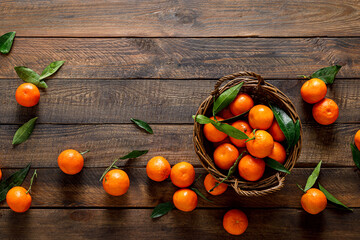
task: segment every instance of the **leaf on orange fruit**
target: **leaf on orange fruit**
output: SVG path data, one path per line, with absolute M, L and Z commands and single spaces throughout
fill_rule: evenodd
M 0 202 L 6 199 L 6 195 L 8 191 L 12 188 L 16 186 L 20 186 L 23 182 L 27 175 L 29 171 L 31 164 L 29 163 L 26 167 L 16 172 L 9 177 L 7 179 L 0 182 Z
M 285 165 L 283 165 L 277 161 L 273 159 L 267 157 L 265 158 L 264 159 L 264 160 L 267 166 L 273 169 L 281 172 L 286 172 L 284 173 L 290 174 L 290 171 L 283 166 Z
M 17 74 L 23 81 L 34 84 L 34 85 L 39 86 L 40 81 L 40 77 L 36 72 L 31 69 L 24 66 L 16 66 L 14 68 Z
M 360 152 L 358 148 L 353 144 L 352 143 L 350 144 L 352 152 L 353 160 L 357 168 L 360 169 Z
M 56 61 L 51 63 L 43 70 L 43 71 L 40 76 L 40 80 L 42 80 L 54 74 L 65 62 L 66 61 Z
M 156 206 L 153 211 L 151 215 L 151 218 L 157 218 L 162 216 L 166 214 L 171 211 L 175 207 L 173 203 L 171 202 L 167 202 L 165 203 L 161 203 Z
M 310 77 L 313 78 L 318 78 L 322 80 L 327 84 L 332 84 L 334 81 L 336 75 L 339 71 L 342 66 L 338 65 L 333 65 L 335 66 L 331 66 L 323 68 L 322 68 L 313 73 Z
M 353 212 L 353 210 L 348 207 L 337 199 L 331 194 L 323 187 L 318 182 L 319 188 L 324 194 L 329 201 L 339 208 L 343 210 L 347 210 Z
M 239 92 L 244 82 L 242 82 L 230 88 L 225 91 L 214 101 L 213 108 L 213 114 L 214 116 L 226 107 L 235 99 Z
M 310 176 L 308 177 L 306 185 L 304 189 L 304 192 L 307 192 L 315 183 L 319 175 L 321 167 L 322 161 L 320 161 L 315 168 Z

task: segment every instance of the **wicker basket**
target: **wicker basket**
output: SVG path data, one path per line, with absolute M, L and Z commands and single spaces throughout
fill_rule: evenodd
M 197 115 L 205 115 L 210 116 L 213 103 L 213 96 L 217 96 L 229 88 L 238 84 L 244 82 L 240 92 L 246 92 L 246 93 L 253 97 L 254 101 L 258 103 L 263 103 L 272 102 L 282 109 L 295 121 L 300 119 L 292 102 L 287 96 L 274 86 L 264 81 L 262 77 L 252 72 L 245 72 L 245 71 L 225 76 L 218 80 L 211 95 L 202 102 L 196 114 Z M 242 179 L 236 174 L 224 182 L 231 186 L 232 186 L 239 195 L 248 196 L 262 196 L 279 190 L 283 187 L 286 173 L 280 172 L 273 170 L 267 170 L 262 179 L 255 182 L 249 182 Z M 227 172 L 218 169 L 214 164 L 213 159 L 209 156 L 209 152 L 212 155 L 210 144 L 204 137 L 202 130 L 203 128 L 201 124 L 194 122 L 194 126 L 193 139 L 196 152 L 203 167 L 219 181 L 223 180 L 226 176 Z M 296 144 L 290 151 L 284 165 L 289 171 L 293 168 L 300 154 L 302 141 L 302 127 L 300 121 L 300 136 L 299 140 Z M 221 84 L 228 80 L 232 80 L 224 86 L 220 89 Z

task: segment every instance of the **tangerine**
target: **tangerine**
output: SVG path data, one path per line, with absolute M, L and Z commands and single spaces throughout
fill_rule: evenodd
M 250 126 L 254 129 L 266 130 L 267 129 L 272 125 L 274 117 L 272 110 L 268 107 L 264 105 L 257 105 L 250 109 L 248 118 Z
M 160 156 L 158 156 L 151 158 L 148 162 L 146 167 L 146 171 L 149 178 L 155 181 L 159 182 L 163 181 L 169 177 L 171 171 L 171 167 L 169 163 L 165 158 Z
M 268 130 L 268 131 L 272 136 L 275 141 L 281 142 L 285 140 L 286 139 L 284 134 L 281 129 L 277 121 L 276 120 L 275 118 L 272 124 Z
M 226 107 L 218 113 L 220 117 L 224 119 L 228 119 L 234 117 L 234 116 L 231 111 L 229 107 L 230 106 Z
M 222 132 L 217 129 L 210 123 L 206 124 L 205 123 L 203 130 L 205 136 L 208 141 L 213 142 L 219 142 L 223 140 L 227 137 L 227 134 Z M 224 120 L 224 119 L 220 117 L 216 117 L 217 120 L 220 121 Z M 214 117 L 209 118 L 213 120 L 214 120 Z
M 261 159 L 252 157 L 251 155 L 245 155 L 240 161 L 238 166 L 238 170 L 241 177 L 248 181 L 256 181 L 260 179 L 263 175 L 265 171 L 265 162 Z
M 326 98 L 324 98 L 324 99 L 314 105 L 312 109 L 312 113 L 315 120 L 317 122 L 322 125 L 329 125 L 335 122 L 339 115 L 339 110 L 338 106 L 333 100 Z
M 118 169 L 114 169 L 108 172 L 107 172 L 103 179 L 102 183 L 103 185 L 104 190 L 109 194 L 115 196 L 119 196 L 124 194 L 127 192 L 130 185 L 130 181 L 128 176 L 126 172 L 122 170 Z
M 79 173 L 82 169 L 84 165 L 84 159 L 82 155 L 78 151 L 71 149 L 70 149 L 62 151 L 58 157 L 58 165 L 63 172 L 67 174 L 72 175 Z
M 266 157 L 270 155 L 272 151 L 274 146 L 274 142 L 272 136 L 267 132 L 263 130 L 258 130 L 255 132 L 255 136 L 252 132 L 249 136 L 249 140 L 246 142 L 246 147 L 249 153 L 253 156 L 258 158 L 262 158 Z
M 230 234 L 235 235 L 240 235 L 245 232 L 248 226 L 248 219 L 244 212 L 240 210 L 236 209 L 231 209 L 233 210 L 230 210 L 224 215 L 223 220 L 223 226 L 226 231 Z
M 195 172 L 194 168 L 190 163 L 186 162 L 182 162 L 175 164 L 171 170 L 170 177 L 173 184 L 178 187 L 183 188 L 187 187 L 191 185 L 195 179 Z
M 360 151 L 360 130 L 358 130 L 355 135 L 354 140 L 356 146 Z M 0 180 L 1 178 L 1 171 L 0 173 Z
M 327 87 L 325 83 L 325 82 L 320 79 L 316 78 L 312 78 L 304 83 L 301 88 L 301 95 L 304 101 L 311 104 L 317 103 L 325 97 L 327 92 Z
M 213 188 L 215 185 L 219 183 L 211 174 L 207 174 L 207 175 L 204 180 L 204 186 L 207 192 L 213 195 L 220 195 L 226 191 L 228 186 L 224 183 L 222 183 L 214 189 Z M 211 189 L 213 189 L 213 190 L 210 192 Z
M 224 143 L 215 149 L 213 156 L 216 166 L 224 170 L 228 170 L 235 162 L 239 155 L 239 152 L 237 148 L 231 144 L 229 143 Z
M 239 93 L 236 98 L 230 103 L 229 107 L 232 114 L 236 116 L 241 114 L 249 110 L 254 106 L 254 102 L 253 100 L 248 94 L 244 93 Z
M 40 96 L 40 92 L 36 85 L 35 85 L 31 83 L 22 83 L 17 89 L 15 93 L 15 97 L 17 102 L 21 105 L 25 107 L 32 107 L 39 103 Z
M 268 157 L 272 159 L 277 161 L 282 164 L 285 162 L 286 158 L 286 151 L 284 147 L 279 143 L 278 142 L 274 142 L 274 146 L 272 151 L 270 155 Z
M 325 194 L 321 191 L 317 189 L 313 188 L 311 188 L 302 196 L 301 200 L 301 204 L 304 210 L 309 213 L 312 214 L 317 214 L 324 210 L 325 209 L 327 204 L 327 200 Z
M 249 136 L 253 130 L 250 126 L 246 121 L 245 121 L 240 120 L 233 123 L 232 126 L 239 130 L 243 132 L 247 135 Z M 231 141 L 235 146 L 240 147 L 245 147 L 246 145 L 245 141 L 247 140 L 245 139 L 238 139 L 231 137 L 230 138 Z
M 16 186 L 16 187 L 11 188 L 8 192 L 6 196 L 6 200 L 9 207 L 14 211 L 20 213 L 25 212 L 29 209 L 31 205 L 32 199 L 28 191 L 24 188 L 20 186 Z
M 176 208 L 182 211 L 187 212 L 193 211 L 196 207 L 198 202 L 198 198 L 196 193 L 193 191 L 189 189 L 180 189 L 176 191 L 173 196 L 173 202 Z

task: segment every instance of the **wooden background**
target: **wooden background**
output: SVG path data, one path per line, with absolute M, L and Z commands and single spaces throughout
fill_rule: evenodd
M 240 239 L 358 239 L 360 232 L 360 174 L 354 170 L 349 144 L 360 125 L 360 82 L 360 2 L 353 0 L 297 0 L 246 0 L 242 1 L 224 0 L 157 0 L 151 1 L 59 0 L 55 1 L 29 0 L 1 0 L 0 5 L 0 35 L 13 30 L 17 32 L 11 54 L 0 56 L 0 166 L 5 177 L 32 161 L 32 169 L 38 168 L 38 178 L 34 184 L 32 208 L 26 214 L 14 214 L 5 203 L 0 204 L 0 233 L 2 239 L 97 239 L 103 237 L 123 239 L 236 239 L 223 230 L 222 217 L 229 208 L 242 208 L 248 216 L 250 225 Z M 220 77 L 241 70 L 255 71 L 288 95 L 294 103 L 304 125 L 304 137 L 302 153 L 283 190 L 267 197 L 255 198 L 238 197 L 231 189 L 219 197 L 208 196 L 214 203 L 199 200 L 198 208 L 189 214 L 175 210 L 160 219 L 153 220 L 149 217 L 153 208 L 159 203 L 171 200 L 176 189 L 170 182 L 156 183 L 149 180 L 145 170 L 146 163 L 152 156 L 161 155 L 167 158 L 172 165 L 180 161 L 188 161 L 195 166 L 197 175 L 204 173 L 194 152 L 192 142 L 192 115 Z M 340 117 L 332 126 L 319 126 L 311 117 L 311 106 L 303 102 L 300 96 L 301 80 L 297 80 L 297 75 L 310 74 L 317 69 L 337 63 L 343 66 L 333 86 L 329 87 L 327 96 L 335 100 L 340 108 Z M 33 108 L 23 108 L 16 103 L 14 93 L 21 81 L 14 72 L 13 66 L 24 65 L 40 73 L 45 66 L 55 60 L 66 60 L 65 64 L 56 75 L 47 81 L 49 89 L 42 91 L 39 105 Z M 319 178 L 323 186 L 341 201 L 354 209 L 354 213 L 346 213 L 330 207 L 314 217 L 304 212 L 300 204 L 301 193 L 295 183 L 304 184 L 312 169 L 321 159 L 324 164 Z M 106 194 L 98 180 L 104 169 L 116 158 L 134 149 L 150 149 L 149 153 L 137 159 L 119 163 L 129 174 L 131 185 L 127 194 L 120 197 L 112 197 Z M 57 168 L 57 155 L 66 148 L 89 149 L 83 171 L 75 176 L 66 176 Z M 16 148 L 11 145 L 12 137 L 19 125 L 38 115 L 38 123 L 30 139 Z M 154 129 L 154 136 L 138 130 L 130 121 L 131 117 L 148 121 Z M 205 194 L 201 180 L 196 185 Z M 23 186 L 28 186 L 29 176 Z

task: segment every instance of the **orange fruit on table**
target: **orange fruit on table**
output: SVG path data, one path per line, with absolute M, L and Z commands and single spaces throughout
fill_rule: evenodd
M 360 131 L 359 129 L 355 135 L 354 140 L 356 146 L 360 151 Z M 1 178 L 1 171 L 0 173 L 0 180 Z
M 255 136 L 252 132 L 249 136 L 249 141 L 247 142 L 246 143 L 246 147 L 249 153 L 253 156 L 258 158 L 262 158 L 266 157 L 270 155 L 272 151 L 274 146 L 274 142 L 272 136 L 267 132 L 263 130 L 258 130 L 255 132 Z M 251 138 L 255 138 L 251 140 L 250 140 Z
M 6 200 L 9 207 L 14 211 L 20 213 L 25 212 L 29 209 L 31 205 L 32 199 L 30 195 L 25 188 L 24 188 L 20 186 L 16 186 L 16 187 L 11 188 L 8 192 L 6 196 Z
M 186 162 L 182 162 L 175 164 L 171 170 L 170 177 L 173 184 L 178 187 L 183 188 L 190 186 L 194 181 L 195 179 L 195 172 L 194 168 L 190 163 Z
M 270 155 L 268 157 L 272 159 L 277 161 L 282 164 L 285 162 L 286 158 L 286 151 L 284 147 L 279 143 L 278 142 L 274 142 L 274 146 L 272 151 Z
M 314 118 L 316 122 L 323 125 L 327 125 L 331 124 L 335 122 L 339 115 L 339 110 L 338 106 L 333 100 L 326 98 L 324 98 L 324 99 L 314 105 L 312 109 L 312 113 Z
M 304 101 L 311 104 L 317 103 L 325 97 L 327 92 L 327 87 L 325 83 L 325 82 L 320 79 L 316 78 L 312 78 L 304 83 L 301 88 L 301 95 Z
M 275 118 L 272 124 L 268 130 L 268 131 L 272 136 L 275 141 L 281 142 L 285 140 L 286 139 L 284 134 L 281 129 L 277 121 L 276 120 Z
M 224 215 L 223 220 L 223 226 L 226 231 L 230 234 L 235 235 L 240 235 L 245 232 L 248 226 L 248 219 L 244 212 L 241 212 L 243 211 L 236 209 L 234 209 L 229 211 Z
M 253 156 L 247 155 L 240 160 L 238 167 L 238 170 L 241 177 L 248 181 L 256 181 L 260 179 L 263 175 L 265 171 L 265 163 L 262 159 L 251 157 Z
M 40 92 L 38 88 L 34 84 L 30 83 L 22 83 L 17 89 L 15 95 L 16 101 L 21 105 L 25 107 L 32 107 L 36 105 L 39 101 L 40 97 Z
M 115 196 L 119 196 L 125 194 L 129 188 L 130 182 L 129 178 L 126 172 L 122 170 L 118 169 L 113 169 L 108 172 L 104 177 L 102 182 L 104 190 L 109 194 Z
M 151 158 L 148 162 L 146 167 L 146 171 L 149 178 L 155 181 L 159 182 L 163 181 L 169 177 L 171 171 L 171 167 L 169 163 L 165 158 L 160 156 L 158 156 Z
M 239 93 L 236 98 L 230 103 L 229 107 L 232 114 L 236 116 L 241 114 L 249 110 L 254 106 L 254 102 L 253 100 L 248 94 L 244 93 Z
M 254 129 L 267 130 L 272 125 L 274 117 L 272 110 L 268 107 L 264 105 L 256 105 L 250 110 L 248 118 L 250 126 Z
M 311 188 L 302 196 L 301 200 L 301 204 L 304 210 L 309 213 L 312 214 L 317 214 L 324 210 L 325 209 L 327 204 L 327 200 L 325 194 L 321 191 L 317 189 L 313 188 Z
M 213 156 L 214 162 L 216 166 L 224 170 L 228 170 L 235 162 L 239 155 L 239 152 L 237 148 L 231 144 L 229 143 L 224 143 L 215 149 Z
M 79 173 L 82 169 L 84 164 L 84 159 L 82 155 L 77 151 L 72 149 L 62 151 L 58 157 L 58 165 L 63 172 L 67 174 L 72 175 Z
M 220 185 L 213 189 L 213 191 L 209 192 L 215 185 L 219 183 L 211 174 L 207 174 L 207 175 L 204 180 L 204 186 L 207 192 L 213 195 L 219 195 L 223 193 L 227 190 L 228 185 L 224 183 L 221 183 Z
M 206 138 L 208 140 L 211 142 L 219 142 L 223 140 L 227 137 L 227 134 L 222 132 L 218 130 L 210 123 L 204 125 L 203 131 Z M 217 116 L 216 119 L 219 121 L 225 120 L 222 118 Z M 209 118 L 213 120 L 214 120 L 214 117 Z
M 226 107 L 218 113 L 219 116 L 224 119 L 228 119 L 234 117 L 234 116 L 230 110 L 229 106 L 227 107 Z
M 239 130 L 243 132 L 247 135 L 249 136 L 253 130 L 247 122 L 242 120 L 240 120 L 233 123 L 232 126 Z M 231 137 L 230 138 L 231 142 L 236 146 L 239 147 L 245 147 L 246 145 L 245 143 L 246 139 L 238 139 Z
M 189 212 L 195 209 L 197 205 L 198 201 L 198 199 L 197 194 L 193 191 L 189 189 L 180 189 L 175 192 L 173 196 L 173 202 L 176 208 L 180 210 L 185 212 Z

